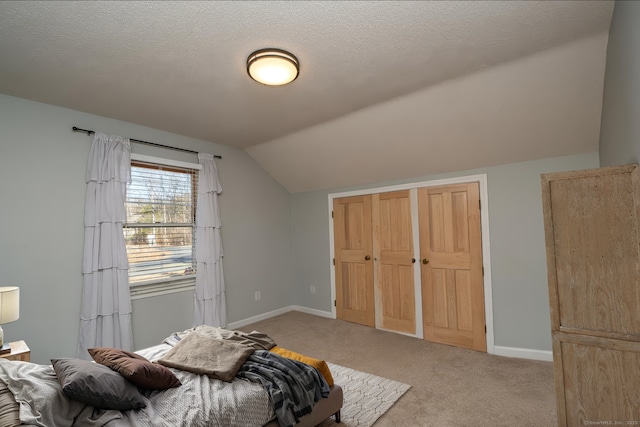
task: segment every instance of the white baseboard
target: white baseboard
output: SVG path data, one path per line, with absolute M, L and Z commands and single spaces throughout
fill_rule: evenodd
M 308 314 L 315 315 L 320 317 L 331 318 L 335 318 L 334 314 L 330 311 L 325 311 L 321 310 L 313 309 L 306 307 L 294 305 L 290 306 L 291 310 L 299 311 Z
M 521 358 L 534 360 L 549 361 L 553 361 L 553 355 L 552 351 L 547 351 L 531 349 L 499 346 L 496 345 L 494 348 L 495 350 L 494 354 L 500 356 Z
M 299 311 L 305 313 L 322 317 L 334 318 L 333 313 L 325 311 L 294 305 L 286 307 L 238 321 L 227 324 L 227 329 L 235 329 L 280 315 L 292 311 Z
M 292 311 L 296 311 L 327 318 L 335 318 L 334 313 L 296 305 L 292 305 L 269 312 L 238 321 L 227 324 L 227 329 L 235 329 L 280 315 Z M 548 351 L 531 349 L 500 346 L 495 345 L 493 354 L 500 356 L 520 358 L 545 361 L 553 361 L 553 355 L 552 351 Z

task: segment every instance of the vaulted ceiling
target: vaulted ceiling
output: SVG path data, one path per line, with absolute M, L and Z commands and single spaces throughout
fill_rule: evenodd
M 6 2 L 0 2 L 0 92 L 244 149 L 291 193 L 400 179 L 532 159 L 597 151 L 607 37 L 614 1 L 330 1 Z M 269 46 L 289 50 L 300 59 L 300 78 L 283 87 L 266 87 L 251 80 L 246 74 L 246 58 L 252 51 Z

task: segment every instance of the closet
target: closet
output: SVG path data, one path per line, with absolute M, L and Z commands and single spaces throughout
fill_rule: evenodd
M 416 331 L 415 313 L 414 267 L 410 201 L 408 190 L 335 199 L 333 212 L 334 224 L 336 292 L 337 318 L 374 327 L 412 334 Z
M 541 175 L 542 189 L 554 366 L 554 375 L 559 426 L 572 426 L 593 424 L 636 425 L 640 420 L 640 245 L 638 220 L 640 211 L 640 174 L 637 165 L 631 165 Z
M 373 327 L 417 336 L 435 342 L 486 351 L 486 340 L 480 223 L 479 183 L 467 183 L 385 192 L 333 199 L 334 268 L 336 289 L 336 310 L 337 318 Z

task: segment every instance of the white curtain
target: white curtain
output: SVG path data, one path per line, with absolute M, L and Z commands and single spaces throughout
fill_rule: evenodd
M 90 149 L 86 172 L 85 231 L 83 269 L 83 281 L 79 338 L 76 354 L 79 358 L 90 359 L 87 349 L 93 347 L 113 347 L 128 350 L 132 350 L 131 303 L 128 279 L 128 263 L 123 232 L 123 225 L 125 221 L 125 210 L 124 206 L 127 183 L 131 181 L 130 141 L 126 138 L 96 133 Z
M 196 276 L 194 318 L 194 326 L 204 324 L 217 327 L 226 326 L 226 313 L 225 288 L 222 261 L 223 255 L 220 226 L 221 225 L 218 201 L 218 196 L 222 191 L 213 155 L 201 153 L 197 156 L 202 167 L 199 173 L 198 192 L 196 215 Z

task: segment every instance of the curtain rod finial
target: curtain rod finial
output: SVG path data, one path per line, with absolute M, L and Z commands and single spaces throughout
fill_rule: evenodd
M 84 132 L 88 134 L 87 135 L 95 134 L 96 133 L 92 130 L 88 130 L 79 128 L 75 126 L 73 126 L 72 129 L 72 131 L 80 132 Z

